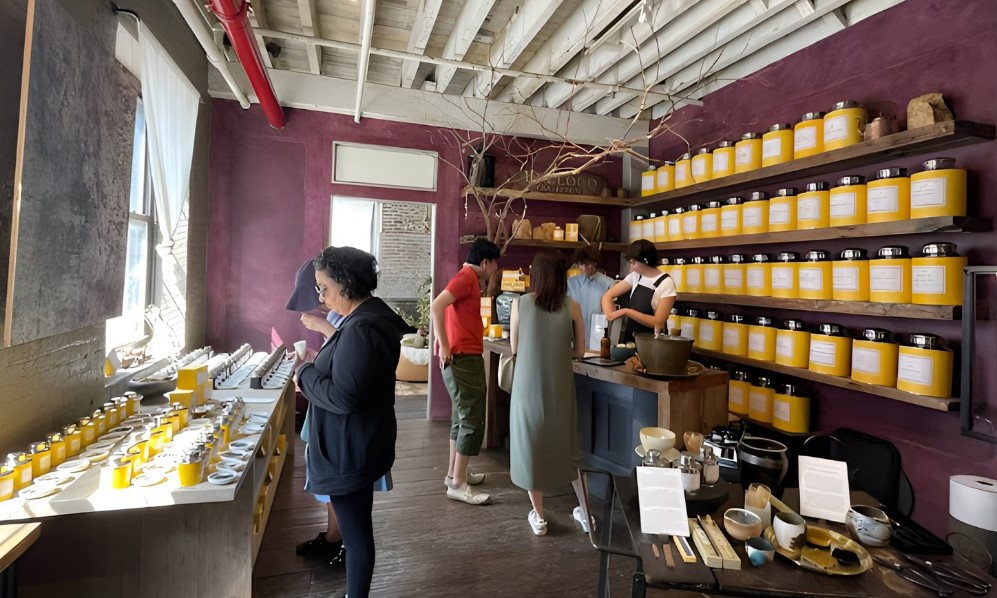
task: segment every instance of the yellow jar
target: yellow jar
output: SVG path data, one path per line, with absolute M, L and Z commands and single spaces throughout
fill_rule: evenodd
M 565 234 L 564 230 L 559 226 L 555 226 L 554 230 L 553 228 L 552 239 L 554 241 L 565 241 Z M 652 218 L 654 215 L 652 212 Z
M 845 330 L 836 324 L 820 324 L 811 336 L 810 343 L 809 370 L 817 373 L 845 377 L 849 376 L 851 365 L 851 340 L 847 335 Z
M 641 177 L 641 196 L 644 197 L 653 195 L 657 192 L 656 185 L 657 172 L 653 168 L 652 170 L 643 171 Z
M 670 161 L 666 161 L 656 170 L 656 190 L 659 193 L 675 190 L 675 183 L 674 179 L 675 175 L 675 163 Z
M 772 425 L 777 429 L 792 433 L 808 433 L 810 429 L 810 399 L 798 386 L 791 384 L 783 384 L 773 396 Z
M 29 454 L 24 452 L 15 452 L 7 454 L 6 466 L 14 472 L 14 480 L 13 485 L 15 493 L 30 485 L 32 481 L 32 460 Z
M 858 106 L 857 102 L 843 101 L 835 104 L 830 111 L 823 117 L 823 141 L 824 151 L 829 151 L 862 142 L 864 130 L 868 119 L 866 110 Z
M 698 346 L 699 316 L 699 311 L 695 309 L 686 309 L 681 319 L 681 336 L 690 339 L 694 341 L 694 346 Z
M 798 254 L 794 252 L 783 252 L 778 254 L 770 269 L 771 275 L 771 297 L 790 299 L 799 299 L 799 268 L 800 264 Z
M 683 215 L 682 226 L 682 238 L 688 240 L 697 239 L 702 238 L 701 229 L 701 206 L 697 204 L 693 204 L 687 208 Z
M 677 308 L 672 308 L 669 316 L 666 321 L 666 327 L 669 335 L 674 336 L 681 336 L 682 317 Z
M 690 259 L 688 264 L 685 267 L 685 287 L 687 293 L 703 293 L 703 282 L 705 258 L 696 256 Z
M 691 158 L 690 173 L 694 184 L 696 184 L 712 180 L 712 167 L 713 159 L 709 148 L 698 148 L 696 155 Z
M 675 258 L 670 266 L 669 274 L 675 285 L 677 294 L 687 292 L 686 277 L 687 259 L 679 257 L 681 258 Z
M 768 204 L 769 209 L 768 222 L 768 232 L 780 232 L 797 230 L 797 217 L 798 211 L 797 202 L 796 189 L 791 187 L 787 187 L 778 190 L 775 196 L 771 197 Z
M 946 347 L 942 338 L 932 334 L 915 333 L 907 336 L 899 347 L 897 389 L 919 395 L 943 398 L 951 397 L 952 384 L 953 352 Z
M 839 178 L 835 187 L 830 190 L 829 199 L 829 226 L 847 226 L 867 223 L 867 190 L 864 177 L 856 175 L 851 175 Z
M 126 412 L 128 416 L 136 415 L 137 411 L 143 397 L 138 393 L 131 391 L 125 391 L 124 396 L 127 402 Z
M 732 197 L 725 200 L 721 208 L 721 223 L 720 236 L 729 236 L 742 234 L 742 213 L 744 201 L 742 197 Z
M 51 457 L 51 467 L 56 467 L 64 462 L 67 456 L 67 444 L 61 432 L 54 432 L 46 435 L 46 441 L 50 447 Z
M 792 125 L 788 124 L 775 124 L 771 126 L 768 132 L 763 135 L 762 154 L 762 167 L 766 167 L 788 162 L 794 159 L 794 131 Z
M 734 254 L 729 257 L 729 263 L 723 266 L 722 272 L 723 282 L 723 293 L 727 295 L 738 296 L 742 296 L 746 294 L 746 289 L 745 282 L 748 259 L 745 254 Z
M 110 401 L 103 403 L 103 413 L 106 419 L 106 428 L 105 432 L 117 426 L 119 421 L 117 404 Z
M 79 420 L 78 427 L 81 433 L 81 450 L 84 450 L 96 440 L 96 423 L 89 417 L 84 417 Z
M 728 140 L 724 140 L 719 143 L 712 153 L 712 174 L 713 180 L 734 174 L 734 169 L 736 157 L 736 152 L 735 143 Z
M 748 417 L 756 421 L 764 423 L 772 423 L 772 412 L 775 393 L 772 379 L 765 376 L 759 376 L 751 385 L 749 389 L 749 398 Z
M 35 442 L 30 446 L 31 455 L 32 478 L 36 478 L 49 472 L 51 468 L 52 464 L 51 450 L 47 442 Z
M 204 471 L 204 459 L 199 457 L 192 461 L 178 463 L 177 468 L 180 487 L 187 487 L 194 486 L 202 482 Z
M 656 243 L 661 243 L 668 242 L 669 240 L 667 224 L 667 211 L 662 211 L 660 214 L 653 218 L 653 227 L 654 235 L 652 241 Z
M 96 411 L 92 417 L 92 419 L 95 423 L 96 429 L 96 437 L 99 438 L 106 434 L 110 428 L 107 424 L 107 416 L 103 413 Z
M 906 169 L 893 167 L 879 170 L 875 179 L 867 184 L 867 222 L 872 223 L 907 220 L 910 218 L 911 199 L 911 182 Z
M 150 433 L 148 438 L 149 444 L 149 452 L 150 456 L 154 456 L 160 453 L 167 442 L 168 441 L 165 430 L 161 429 L 153 429 Z
M 132 458 L 134 463 L 140 467 L 150 459 L 150 440 L 141 440 L 134 444 L 127 449 L 127 454 Z
M 720 236 L 721 201 L 708 201 L 701 213 L 700 224 L 701 238 L 712 238 Z
M 762 165 L 762 137 L 760 133 L 745 133 L 735 145 L 735 173 L 741 173 L 759 169 Z
M 830 198 L 829 187 L 826 182 L 815 182 L 806 184 L 806 191 L 797 195 L 797 230 L 805 230 L 828 227 L 830 223 Z
M 710 294 L 724 294 L 724 285 L 723 270 L 728 260 L 725 256 L 710 256 L 707 262 L 703 267 L 703 292 Z
M 776 341 L 776 353 L 775 362 L 781 365 L 800 368 L 807 368 L 809 364 L 809 358 L 811 334 L 807 329 L 805 324 L 799 320 L 785 320 L 782 326 L 777 330 Z
M 752 192 L 749 200 L 742 206 L 742 234 L 760 234 L 768 232 L 769 222 L 769 200 L 767 192 Z
M 728 410 L 732 413 L 740 415 L 748 415 L 748 398 L 750 390 L 750 385 L 748 373 L 742 370 L 737 370 L 731 374 L 728 386 Z
M 62 433 L 66 443 L 66 457 L 76 457 L 82 450 L 82 432 L 76 424 L 71 424 L 62 428 Z
M 722 351 L 726 354 L 740 356 L 747 356 L 748 352 L 748 328 L 744 316 L 731 314 L 727 316 L 722 328 Z
M 852 355 L 851 378 L 855 381 L 887 387 L 895 387 L 897 382 L 898 360 L 899 345 L 893 341 L 892 334 L 884 329 L 868 328 L 862 332 L 861 337 L 853 341 Z
M 643 230 L 643 221 L 646 216 L 640 215 L 634 218 L 630 223 L 628 230 L 629 234 L 629 241 L 632 242 L 642 238 Z
M 912 273 L 911 260 L 905 247 L 899 246 L 889 246 L 878 249 L 877 258 L 870 261 L 869 269 L 870 273 L 870 284 L 869 301 L 884 303 L 911 303 Z
M 832 298 L 837 301 L 869 301 L 870 281 L 869 263 L 865 249 L 852 248 L 841 251 L 840 259 L 833 262 L 833 291 Z
M 772 293 L 771 264 L 768 254 L 753 254 L 751 261 L 745 268 L 745 294 L 749 296 L 764 297 L 769 297 Z
M 811 112 L 803 115 L 800 122 L 794 126 L 794 160 L 815 155 L 824 151 L 823 133 L 824 127 L 823 122 L 824 112 Z
M 641 238 L 655 243 L 655 233 L 654 220 L 657 216 L 656 212 L 651 212 L 650 214 L 641 220 Z
M 922 305 L 948 305 L 957 306 L 963 304 L 963 271 L 967 264 L 967 258 L 958 255 L 955 243 L 929 243 L 922 248 L 922 256 L 911 259 L 912 284 L 911 303 Z
M 769 362 L 774 362 L 776 355 L 776 341 L 777 331 L 771 318 L 763 317 L 756 317 L 753 324 L 748 326 L 748 351 L 747 356 L 752 359 Z
M 684 153 L 675 163 L 675 189 L 680 189 L 692 185 L 691 166 L 691 157 L 689 153 Z
M 924 171 L 911 175 L 911 198 L 910 219 L 943 216 L 966 216 L 966 186 L 967 174 L 965 169 L 955 168 L 956 161 L 951 158 L 937 158 L 923 163 Z
M 185 407 L 180 403 L 174 403 L 172 406 L 173 410 L 179 418 L 179 427 L 181 430 L 186 428 L 188 424 L 189 414 L 189 408 Z
M 714 351 L 721 351 L 723 346 L 723 327 L 722 314 L 715 311 L 707 311 L 704 318 L 700 318 L 698 325 L 697 338 L 698 346 L 703 349 Z
M 685 208 L 681 207 L 677 207 L 670 212 L 666 217 L 666 221 L 668 236 L 670 242 L 679 241 L 683 239 L 683 231 L 682 227 Z
M 15 477 L 15 471 L 5 465 L 0 467 L 0 502 L 8 500 L 12 498 L 15 491 L 14 487 Z
M 133 459 L 128 457 L 115 458 L 108 461 L 104 466 L 109 475 L 110 486 L 115 489 L 122 489 L 130 487 L 133 470 Z

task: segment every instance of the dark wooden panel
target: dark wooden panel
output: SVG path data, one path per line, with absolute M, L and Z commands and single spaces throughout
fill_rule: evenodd
M 7 278 L 10 249 L 9 239 L 12 217 L 15 164 L 22 74 L 24 37 L 26 18 L 27 0 L 8 0 L 0 3 L 0 52 L 5 58 L 0 64 L 0 112 L 0 323 L 3 318 L 3 311 L 7 290 Z
M 31 25 L 25 58 L 30 67 L 24 114 L 23 146 L 18 150 L 19 191 L 15 199 L 16 220 L 4 342 L 10 345 L 74 330 L 120 315 L 122 303 L 135 103 L 139 84 L 116 60 L 113 54 L 117 19 L 103 0 L 32 0 L 29 5 Z

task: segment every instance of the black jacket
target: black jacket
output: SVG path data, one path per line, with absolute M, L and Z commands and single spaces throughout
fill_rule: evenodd
M 381 299 L 372 297 L 361 304 L 343 320 L 337 331 L 319 351 L 313 364 L 306 364 L 298 370 L 299 389 L 312 406 L 308 434 L 308 480 L 305 491 L 319 495 L 341 495 L 372 487 L 375 481 L 387 472 L 394 462 L 397 427 L 394 409 L 394 376 L 400 353 L 400 340 L 404 332 L 414 331 Z

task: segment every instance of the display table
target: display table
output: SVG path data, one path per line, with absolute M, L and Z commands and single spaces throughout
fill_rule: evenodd
M 0 525 L 0 598 L 12 598 L 17 595 L 17 584 L 15 572 L 15 564 L 18 558 L 38 539 L 40 532 L 40 524 L 34 523 L 16 524 Z

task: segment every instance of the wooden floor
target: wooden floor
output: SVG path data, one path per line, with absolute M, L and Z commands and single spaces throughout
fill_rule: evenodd
M 550 530 L 545 537 L 534 537 L 526 519 L 531 507 L 526 493 L 510 483 L 507 450 L 487 450 L 472 461 L 471 469 L 488 474 L 481 488 L 492 495 L 492 505 L 474 507 L 446 499 L 443 482 L 448 460 L 449 424 L 426 420 L 426 396 L 422 395 L 399 395 L 396 408 L 399 430 L 393 476 L 394 490 L 374 495 L 374 521 L 377 555 L 371 595 L 389 597 L 432 596 L 471 597 L 516 596 L 550 596 L 579 597 L 595 595 L 599 556 L 570 515 L 577 502 L 570 487 L 547 497 L 545 508 Z M 302 490 L 304 479 L 303 442 L 296 440 L 294 469 L 283 474 L 254 571 L 253 595 L 261 598 L 342 597 L 345 590 L 345 568 L 317 563 L 295 555 L 295 545 L 326 529 L 326 509 Z M 632 561 L 613 565 L 613 596 L 628 596 Z M 398 390 L 413 392 L 411 385 Z

